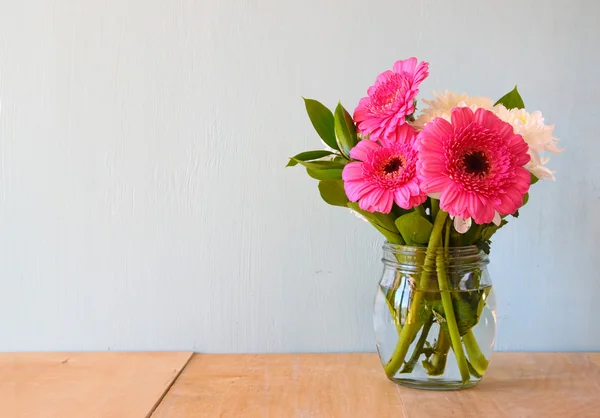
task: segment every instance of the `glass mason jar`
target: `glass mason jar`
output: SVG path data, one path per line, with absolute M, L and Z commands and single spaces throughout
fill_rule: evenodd
M 496 304 L 490 278 L 487 270 L 488 256 L 476 246 L 443 248 L 431 248 L 394 245 L 386 243 L 383 248 L 383 272 L 376 295 L 374 307 L 374 326 L 379 356 L 389 379 L 401 385 L 415 388 L 437 390 L 448 390 L 472 387 L 480 381 L 486 370 L 494 345 L 496 326 Z

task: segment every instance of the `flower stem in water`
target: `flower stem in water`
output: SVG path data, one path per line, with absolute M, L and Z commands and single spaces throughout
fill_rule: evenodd
M 389 361 L 384 367 L 386 373 L 389 378 L 393 377 L 401 367 L 403 363 L 410 345 L 414 339 L 421 325 L 418 319 L 419 312 L 422 306 L 423 292 L 417 291 L 410 303 L 406 318 L 393 353 Z M 435 256 L 438 248 L 441 244 L 442 230 L 448 214 L 447 212 L 440 210 L 436 216 L 433 228 L 431 233 L 419 286 L 420 289 L 426 288 L 436 260 Z
M 448 279 L 446 275 L 444 254 L 439 253 L 437 257 L 437 270 L 438 282 L 441 294 L 442 304 L 444 310 L 452 347 L 454 351 L 463 383 L 470 381 L 470 374 L 461 339 L 455 315 Z M 440 213 L 444 212 L 440 210 Z

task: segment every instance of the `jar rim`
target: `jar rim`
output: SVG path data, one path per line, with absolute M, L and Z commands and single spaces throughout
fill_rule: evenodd
M 422 264 L 426 256 L 431 254 L 427 246 L 412 246 L 393 244 L 386 241 L 383 246 L 384 256 L 382 260 L 385 264 L 392 266 L 402 266 L 407 267 L 411 266 L 417 268 Z M 488 255 L 478 247 L 474 245 L 469 246 L 453 247 L 435 247 L 434 254 L 444 254 L 447 261 L 447 267 L 452 268 L 456 266 L 464 267 L 468 265 L 487 265 L 489 261 Z
M 427 253 L 428 247 L 426 246 L 414 246 L 397 244 L 393 244 L 385 240 L 383 247 L 384 251 L 385 250 L 391 251 L 395 253 L 407 253 L 406 255 L 423 252 L 423 253 Z M 478 254 L 483 251 L 475 245 L 467 245 L 469 246 L 446 247 L 440 246 L 436 247 L 435 246 L 436 250 L 443 249 L 451 252 L 464 254 L 469 253 L 473 254 L 476 253 Z

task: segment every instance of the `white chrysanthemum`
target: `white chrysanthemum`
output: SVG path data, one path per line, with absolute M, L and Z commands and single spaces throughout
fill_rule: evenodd
M 417 130 L 421 131 L 426 124 L 438 116 L 450 122 L 451 114 L 451 110 L 456 107 L 468 107 L 474 111 L 479 108 L 491 109 L 493 105 L 492 100 L 486 97 L 471 97 L 466 94 L 458 94 L 450 91 L 446 91 L 443 95 L 434 91 L 436 99 L 431 101 L 423 100 L 429 107 L 422 110 L 420 116 L 412 124 Z
M 554 125 L 544 125 L 544 119 L 540 111 L 536 111 L 530 114 L 524 109 L 508 109 L 502 105 L 498 105 L 493 108 L 494 113 L 502 120 L 512 125 L 515 133 L 520 134 L 529 146 L 529 153 L 531 160 L 525 167 L 533 174 L 540 179 L 554 179 L 554 172 L 544 166 L 550 159 L 542 155 L 545 151 L 557 154 L 563 151 L 556 146 L 558 139 L 553 136 Z

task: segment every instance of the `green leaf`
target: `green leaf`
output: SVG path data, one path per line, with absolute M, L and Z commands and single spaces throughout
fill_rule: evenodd
M 304 98 L 306 110 L 315 130 L 324 142 L 330 147 L 334 149 L 338 149 L 335 133 L 334 124 L 334 116 L 330 110 L 318 101 Z
M 388 242 L 401 245 L 405 243 L 396 227 L 394 223 L 393 217 L 388 214 L 385 214 L 377 212 L 373 213 L 360 209 L 358 202 L 349 202 L 347 206 L 365 218 L 380 232 L 384 235 Z
M 311 177 L 318 180 L 342 180 L 342 169 L 316 169 L 306 168 L 307 174 Z
M 471 226 L 467 232 L 463 234 L 458 233 L 453 227 L 452 230 L 451 235 L 459 244 L 457 245 L 462 246 L 470 245 L 477 240 L 482 228 L 482 225 L 479 225 L 474 222 L 473 221 Z
M 513 90 L 501 97 L 494 105 L 500 104 L 504 105 L 507 109 L 511 109 L 515 108 L 520 109 L 524 109 L 525 107 L 523 100 L 518 91 L 516 85 Z
M 480 237 L 482 241 L 489 241 L 494 233 L 499 229 L 508 223 L 508 221 L 504 220 L 502 220 L 500 224 L 498 226 L 492 223 L 493 224 L 485 224 L 482 228 Z
M 327 203 L 334 206 L 338 206 L 347 207 L 348 201 L 344 188 L 344 182 L 341 180 L 324 180 L 320 181 L 318 186 L 320 194 L 323 200 Z
M 461 336 L 465 334 L 478 323 L 479 318 L 477 312 L 479 297 L 476 293 L 472 298 L 465 300 L 453 296 L 452 299 L 453 308 L 459 332 Z M 441 328 L 448 330 L 445 312 L 441 301 L 439 300 L 425 301 L 425 309 L 429 310 L 430 309 Z M 471 306 L 473 302 L 475 305 Z
M 294 159 L 297 163 L 302 165 L 305 167 L 317 170 L 334 169 L 341 169 L 346 165 L 340 162 L 334 161 L 305 161 Z
M 413 211 L 401 216 L 395 221 L 395 225 L 405 241 L 409 245 L 413 243 L 424 245 L 428 243 L 433 227 L 432 223 L 428 220 L 422 217 L 417 211 Z
M 477 324 L 478 320 L 477 311 L 476 312 L 477 306 L 476 304 L 474 308 L 468 301 L 467 302 L 457 298 L 453 298 L 453 305 L 457 322 L 458 329 L 461 336 L 465 334 L 473 327 Z
M 539 181 L 539 178 L 538 178 L 534 175 L 530 173 L 531 178 L 530 185 L 533 185 Z
M 339 102 L 334 112 L 334 124 L 338 147 L 341 152 L 349 159 L 350 157 L 350 150 L 356 145 L 358 141 L 356 129 L 354 122 L 351 116 Z
M 334 154 L 333 152 L 325 150 L 317 150 L 313 151 L 309 151 L 303 152 L 298 154 L 293 157 L 291 157 L 286 167 L 294 166 L 298 164 L 297 160 L 303 161 L 307 161 L 316 160 L 324 157 L 330 155 Z

